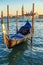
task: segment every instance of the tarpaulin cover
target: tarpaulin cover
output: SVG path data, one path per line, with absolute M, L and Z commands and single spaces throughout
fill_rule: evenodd
M 22 36 L 19 32 L 19 34 L 12 35 L 11 34 L 10 39 L 19 39 L 23 38 L 23 34 Z
M 23 38 L 24 35 L 26 35 L 30 33 L 31 24 L 27 21 L 26 20 L 26 24 L 19 29 L 18 34 L 13 35 L 9 38 L 14 39 L 12 38 L 17 39 Z
M 29 32 L 30 34 L 31 24 L 27 21 L 29 20 L 27 20 L 25 25 L 20 28 L 18 32 L 19 33 L 23 34 L 24 35 L 28 34 Z
M 24 24 L 25 29 L 27 26 L 30 30 L 31 26 L 31 25 L 28 21 L 27 19 L 25 26 Z

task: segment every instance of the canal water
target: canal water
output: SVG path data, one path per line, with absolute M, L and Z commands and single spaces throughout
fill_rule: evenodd
M 31 42 L 32 41 L 28 40 L 29 41 L 16 46 L 12 49 L 7 49 L 5 44 L 4 41 L 2 34 L 2 29 L 1 31 L 2 27 L 1 29 L 1 22 L 0 24 L 0 65 L 43 65 L 43 19 L 34 19 L 34 34 L 32 42 L 32 46 L 31 47 Z M 15 34 L 16 32 L 16 21 L 15 23 L 16 19 L 13 19 L 13 18 L 9 20 L 10 26 L 9 24 L 10 30 L 10 34 Z M 18 29 L 23 25 L 25 24 L 27 19 L 28 19 L 31 24 L 31 19 L 27 17 L 28 18 L 25 17 L 22 21 L 21 17 L 19 20 L 18 18 Z M 7 26 L 6 21 L 8 20 L 4 19 L 4 23 L 6 27 L 6 32 L 7 30 Z M 0 20 L 1 21 L 1 18 Z

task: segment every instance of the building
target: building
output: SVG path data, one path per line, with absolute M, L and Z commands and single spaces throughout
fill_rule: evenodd
M 43 18 L 43 15 L 39 15 L 39 18 Z

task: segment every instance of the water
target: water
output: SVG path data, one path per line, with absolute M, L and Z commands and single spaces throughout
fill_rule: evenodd
M 30 41 L 29 39 L 27 43 L 23 43 L 14 47 L 14 48 L 9 50 L 9 49 L 6 48 L 3 38 L 2 34 L 1 25 L 0 23 L 0 65 L 43 65 L 43 19 L 35 19 L 34 28 L 35 26 L 34 32 L 35 30 L 32 44 L 32 46 L 31 48 Z M 11 19 L 10 22 L 10 35 L 11 33 L 13 34 L 17 32 L 15 32 L 16 30 L 16 26 L 15 28 L 16 24 L 15 21 L 14 23 L 15 19 Z M 18 22 L 18 26 L 19 28 L 27 22 L 23 23 L 25 22 Z M 6 25 L 7 25 L 4 21 L 6 28 L 7 31 L 7 26 Z M 24 20 L 27 19 L 26 17 Z M 3 20 L 6 21 L 6 20 L 7 19 Z M 38 22 L 36 21 L 39 20 Z M 30 19 L 29 18 L 29 20 L 30 20 Z M 12 21 L 12 22 L 11 23 L 11 21 Z M 39 21 L 40 21 L 40 22 L 39 23 Z M 30 23 L 31 23 L 31 22 L 30 21 Z M 13 31 L 14 32 L 12 32 L 12 31 Z

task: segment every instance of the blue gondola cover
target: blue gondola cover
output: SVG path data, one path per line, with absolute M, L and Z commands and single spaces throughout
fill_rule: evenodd
M 24 36 L 19 33 L 19 34 L 12 35 L 11 34 L 10 39 L 20 39 L 24 37 Z
M 30 33 L 31 25 L 28 21 L 29 20 L 27 20 L 25 25 L 23 26 L 19 29 L 18 34 L 13 35 L 9 38 L 11 39 L 15 38 L 13 39 L 19 39 L 25 37 L 23 36 Z
M 24 35 L 28 34 L 29 32 L 30 34 L 31 24 L 27 21 L 29 20 L 27 20 L 25 25 L 20 28 L 18 32 L 19 33 L 23 34 Z

